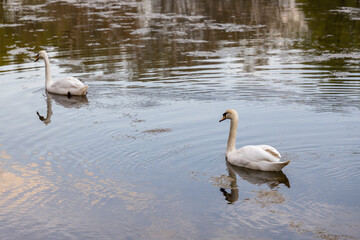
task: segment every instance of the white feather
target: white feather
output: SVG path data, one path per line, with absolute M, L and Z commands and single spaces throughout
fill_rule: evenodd
M 68 95 L 69 93 L 72 95 L 86 95 L 88 87 L 87 85 L 86 85 L 76 78 L 72 77 L 68 77 L 63 79 L 60 79 L 56 81 L 52 81 L 52 78 L 50 72 L 50 62 L 47 54 L 46 51 L 40 51 L 36 60 L 37 61 L 40 57 L 44 59 L 45 65 L 45 75 L 46 80 L 45 85 L 46 90 L 51 93 L 63 95 Z
M 284 162 L 280 162 L 281 155 L 274 147 L 267 145 L 248 145 L 241 148 L 237 150 L 235 146 L 237 130 L 238 120 L 238 115 L 236 111 L 232 109 L 225 112 L 222 120 L 229 119 L 231 120 L 230 129 L 227 147 L 226 152 L 226 157 L 228 162 L 236 166 L 249 168 L 250 169 L 265 171 L 279 171 L 291 161 Z

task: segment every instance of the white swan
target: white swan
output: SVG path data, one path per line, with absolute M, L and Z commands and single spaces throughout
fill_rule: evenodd
M 39 60 L 40 57 L 44 59 L 45 63 L 45 75 L 46 79 L 45 86 L 46 90 L 51 93 L 63 95 L 68 95 L 69 97 L 72 95 L 86 95 L 88 87 L 88 86 L 83 84 L 81 81 L 76 78 L 72 77 L 69 77 L 62 79 L 53 82 L 52 79 L 50 72 L 50 64 L 48 56 L 46 52 L 47 51 L 40 51 L 37 56 L 35 62 Z
M 226 153 L 226 157 L 228 162 L 236 166 L 249 168 L 249 169 L 265 171 L 279 171 L 291 161 L 280 162 L 281 155 L 276 149 L 270 146 L 266 145 L 256 145 L 258 146 L 251 145 L 245 146 L 237 150 L 235 146 L 236 140 L 238 121 L 238 115 L 236 111 L 232 109 L 229 109 L 223 114 L 223 118 L 218 122 L 220 122 L 226 119 L 231 119 L 230 129 L 227 146 Z

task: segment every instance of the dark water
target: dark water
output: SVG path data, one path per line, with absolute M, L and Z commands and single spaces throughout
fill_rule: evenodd
M 352 239 L 360 238 L 360 21 L 359 1 L 292 1 L 230 1 L 80 1 L 5 1 L 0 4 L 0 239 Z M 228 166 L 224 158 L 229 122 L 217 122 L 228 107 L 236 109 L 240 116 L 237 145 L 256 144 L 269 144 L 277 148 L 290 163 L 281 173 L 264 173 Z M 50 57 L 53 78 L 76 76 L 90 86 L 87 98 L 70 98 L 47 94 L 44 90 L 44 62 L 33 62 L 38 50 L 46 50 Z

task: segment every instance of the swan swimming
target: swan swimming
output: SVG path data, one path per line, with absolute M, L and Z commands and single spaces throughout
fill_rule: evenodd
M 73 77 L 69 77 L 55 81 L 52 81 L 52 78 L 50 72 L 50 62 L 47 53 L 43 50 L 38 53 L 36 57 L 35 62 L 39 60 L 41 58 L 43 58 L 45 62 L 45 78 L 46 76 L 45 86 L 46 90 L 51 93 L 63 95 L 68 95 L 69 97 L 72 95 L 86 95 L 87 93 L 88 86 L 84 84 L 79 80 L 78 79 Z
M 266 145 L 251 145 L 245 146 L 237 150 L 235 144 L 236 144 L 236 140 L 238 121 L 238 115 L 236 111 L 231 109 L 225 111 L 222 119 L 218 121 L 221 122 L 227 119 L 231 120 L 229 135 L 227 145 L 226 154 L 226 158 L 228 162 L 236 166 L 243 167 L 255 170 L 268 171 L 280 171 L 284 167 L 289 164 L 290 161 L 280 162 L 281 155 L 276 149 L 270 146 Z

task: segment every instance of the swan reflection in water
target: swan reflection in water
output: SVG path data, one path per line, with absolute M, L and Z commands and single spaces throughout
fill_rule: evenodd
M 237 184 L 237 179 L 236 174 L 240 176 L 243 180 L 247 181 L 252 184 L 259 185 L 267 184 L 270 189 L 276 187 L 281 184 L 283 184 L 289 188 L 290 188 L 290 184 L 288 179 L 286 175 L 282 171 L 274 172 L 259 171 L 235 166 L 226 161 L 227 167 L 228 172 L 230 180 L 230 189 L 231 187 L 230 193 L 226 190 L 224 188 L 220 188 L 220 190 L 223 194 L 228 203 L 233 203 L 237 201 L 239 197 L 239 192 Z
M 38 111 L 36 113 L 41 121 L 43 121 L 47 126 L 51 121 L 51 117 L 53 113 L 52 108 L 52 100 L 54 100 L 56 104 L 58 104 L 66 108 L 79 108 L 83 106 L 88 104 L 88 100 L 86 96 L 71 96 L 71 97 L 60 95 L 54 94 L 47 92 L 46 93 L 46 98 L 47 110 L 46 117 L 42 116 Z

